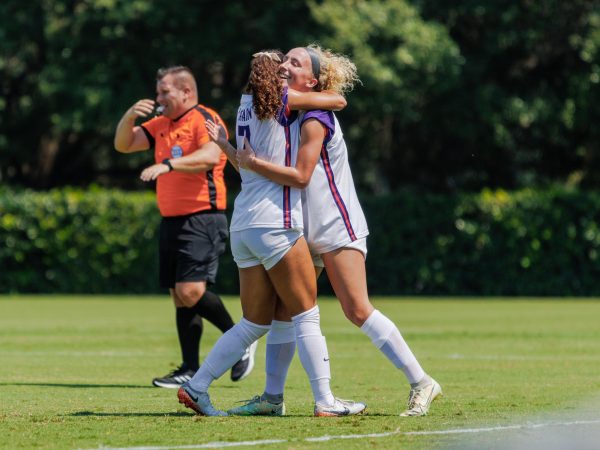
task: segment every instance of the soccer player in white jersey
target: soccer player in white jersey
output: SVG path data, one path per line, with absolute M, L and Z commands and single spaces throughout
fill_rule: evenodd
M 400 416 L 419 416 L 426 415 L 433 400 L 442 393 L 440 385 L 423 370 L 394 323 L 371 304 L 368 294 L 365 269 L 367 224 L 356 194 L 348 161 L 347 150 L 339 124 L 333 112 L 314 109 L 300 116 L 299 123 L 301 129 L 299 157 L 295 167 L 287 167 L 264 160 L 248 146 L 238 154 L 239 165 L 282 184 L 304 189 L 303 200 L 306 239 L 311 251 L 318 275 L 324 265 L 333 288 L 347 318 L 364 332 L 378 349 L 405 375 L 411 386 L 407 408 Z M 328 89 L 342 93 L 351 88 L 357 80 L 356 67 L 349 59 L 313 45 L 308 47 L 291 49 L 281 66 L 280 72 L 291 88 L 303 92 Z M 294 353 L 293 328 L 283 315 L 277 315 L 267 338 L 267 378 L 264 393 L 243 406 L 230 410 L 231 414 L 247 415 L 276 414 L 282 410 L 284 385 L 288 368 Z
M 219 339 L 194 376 L 178 390 L 179 402 L 202 415 L 219 416 L 227 414 L 214 408 L 208 394 L 209 386 L 235 363 L 252 343 L 268 332 L 273 319 L 277 295 L 291 315 L 299 356 L 309 378 L 315 402 L 314 416 L 335 416 L 357 414 L 365 410 L 366 404 L 336 399 L 331 392 L 329 359 L 325 340 L 321 333 L 319 311 L 316 301 L 316 283 L 310 254 L 303 235 L 303 222 L 299 189 L 277 184 L 251 171 L 240 169 L 242 189 L 235 201 L 231 227 L 231 248 L 240 274 L 240 295 L 243 318 Z M 280 57 L 275 52 L 261 52 L 252 59 L 250 77 L 238 111 L 237 128 L 238 147 L 247 139 L 262 150 L 258 153 L 267 160 L 290 167 L 296 162 L 296 149 L 291 147 L 289 127 L 295 116 L 289 113 L 290 97 L 278 76 Z M 318 99 L 307 104 L 332 107 L 346 102 L 338 94 L 313 93 L 309 95 L 292 93 L 292 106 L 308 106 L 297 99 Z M 234 160 L 236 151 L 231 145 L 223 145 L 223 149 L 230 160 Z

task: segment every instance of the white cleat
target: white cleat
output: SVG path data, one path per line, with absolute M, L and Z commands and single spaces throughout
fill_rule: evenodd
M 314 408 L 314 416 L 319 417 L 337 417 L 361 414 L 365 411 L 367 405 L 363 403 L 335 398 L 335 402 L 333 406 L 329 407 L 316 404 Z
M 212 405 L 208 393 L 195 391 L 187 383 L 180 387 L 177 394 L 179 402 L 180 403 L 193 410 L 199 415 L 208 416 L 227 416 L 226 412 L 218 410 Z
M 411 389 L 409 394 L 407 411 L 406 410 L 399 415 L 403 417 L 423 416 L 427 415 L 431 404 L 438 396 L 442 396 L 442 390 L 440 385 L 433 378 L 431 383 L 423 387 Z

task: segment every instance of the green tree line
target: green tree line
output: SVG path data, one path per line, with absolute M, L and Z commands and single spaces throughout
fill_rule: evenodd
M 150 155 L 121 156 L 112 150 L 113 129 L 124 110 L 138 98 L 154 97 L 154 75 L 158 67 L 170 64 L 187 64 L 198 77 L 201 102 L 218 110 L 231 128 L 234 123 L 240 90 L 244 83 L 251 53 L 263 48 L 287 49 L 316 42 L 350 56 L 356 63 L 363 83 L 348 96 L 349 106 L 339 116 L 349 145 L 355 178 L 363 191 L 378 193 L 393 191 L 402 186 L 415 185 L 439 191 L 477 190 L 485 186 L 515 188 L 556 182 L 595 188 L 600 187 L 600 13 L 599 0 L 497 0 L 463 0 L 450 3 L 438 0 L 300 0 L 291 2 L 260 0 L 234 2 L 166 0 L 48 0 L 32 2 L 4 0 L 0 5 L 0 182 L 36 188 L 96 183 L 108 186 L 138 187 L 135 177 Z

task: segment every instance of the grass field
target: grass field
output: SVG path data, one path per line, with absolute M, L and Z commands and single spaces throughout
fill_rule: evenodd
M 375 299 L 374 304 L 396 323 L 426 370 L 442 384 L 445 396 L 433 405 L 430 415 L 422 418 L 398 418 L 409 392 L 405 380 L 360 331 L 345 320 L 336 301 L 321 299 L 322 327 L 330 349 L 334 394 L 367 402 L 369 406 L 365 416 L 336 419 L 311 418 L 313 404 L 308 382 L 296 357 L 291 368 L 285 397 L 289 416 L 282 418 L 197 418 L 178 404 L 174 390 L 152 388 L 149 381 L 179 363 L 173 308 L 167 297 L 19 297 L 0 297 L 0 448 L 96 449 L 101 448 L 207 448 L 244 443 L 260 448 L 504 448 L 511 443 L 524 442 L 541 436 L 577 438 L 600 434 L 600 300 L 396 299 Z M 263 390 L 264 338 L 259 345 L 256 370 L 246 380 L 233 384 L 226 376 L 214 383 L 211 394 L 216 407 L 226 408 Z M 204 357 L 220 333 L 206 323 L 201 353 Z M 235 318 L 240 315 L 237 299 L 226 300 Z

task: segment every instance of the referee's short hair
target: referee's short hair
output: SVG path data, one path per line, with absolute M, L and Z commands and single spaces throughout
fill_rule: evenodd
M 157 70 L 156 79 L 158 81 L 162 80 L 166 75 L 173 75 L 175 80 L 175 85 L 179 88 L 183 85 L 189 83 L 189 87 L 195 92 L 197 92 L 196 80 L 190 68 L 186 66 L 179 65 L 177 66 L 169 66 L 160 68 Z

